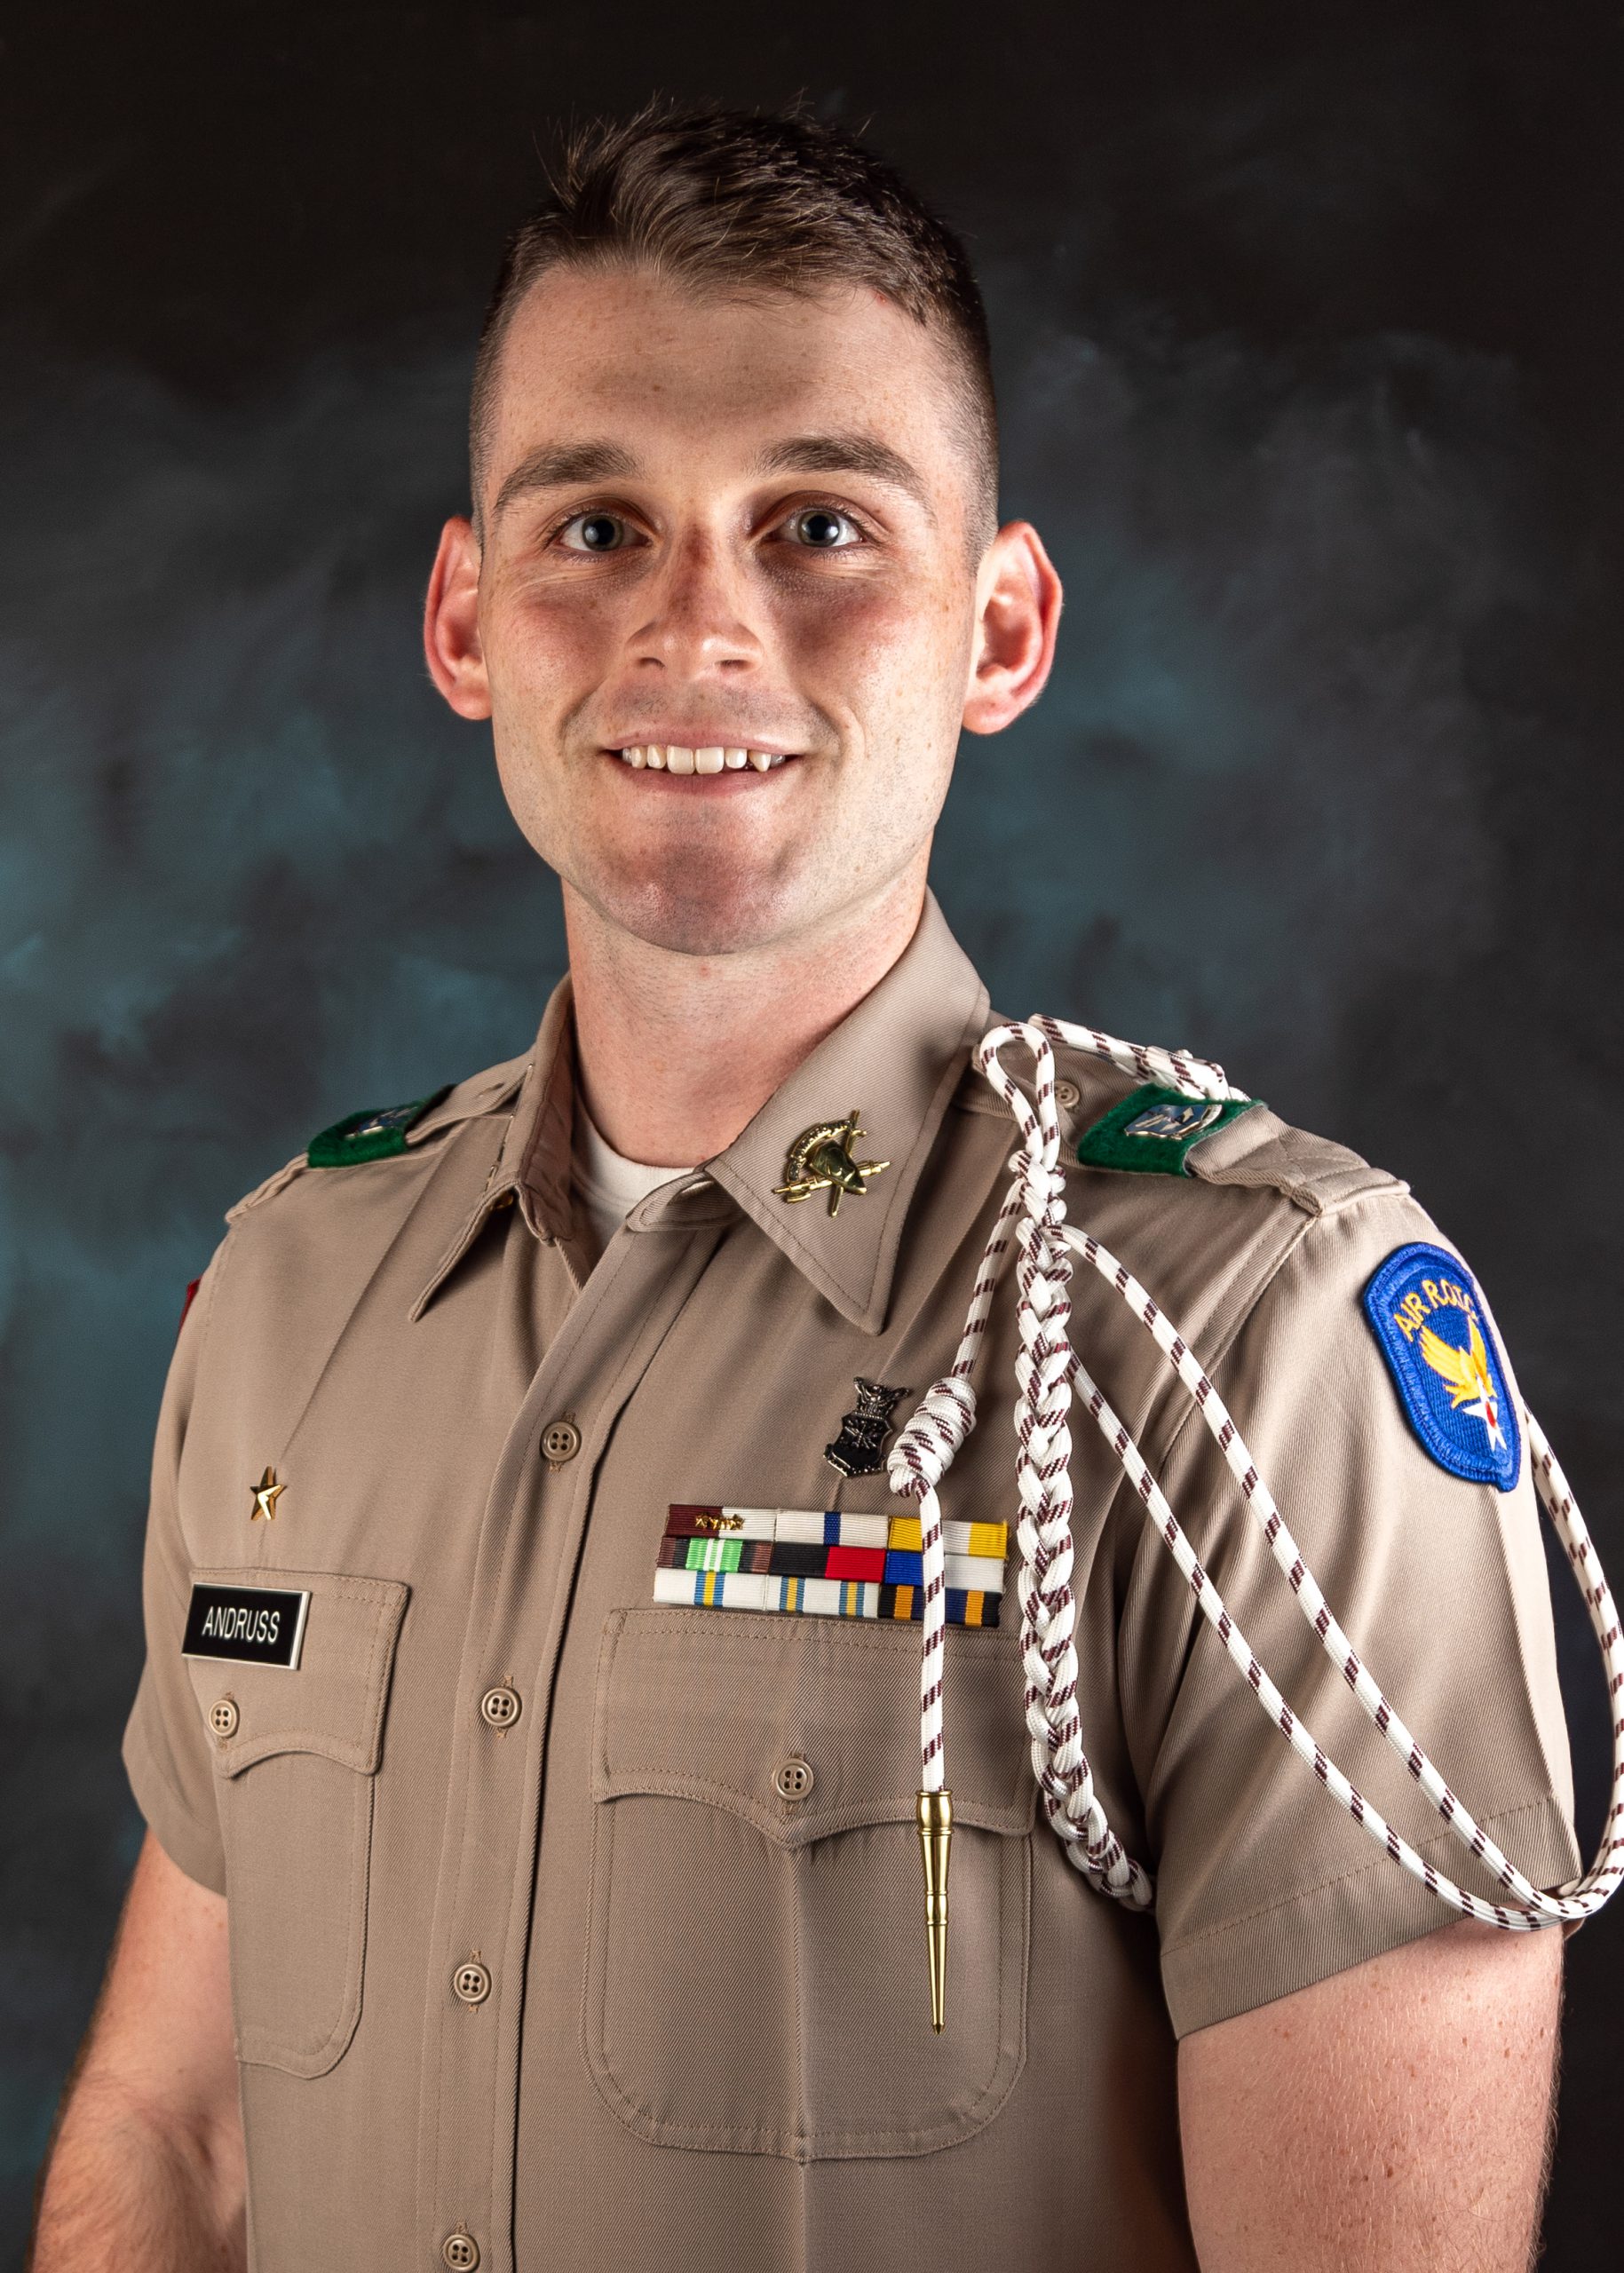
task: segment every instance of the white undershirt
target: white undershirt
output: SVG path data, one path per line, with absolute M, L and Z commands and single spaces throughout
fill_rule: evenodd
M 577 1093 L 572 1138 L 572 1184 L 590 1222 L 596 1252 L 601 1253 L 632 1208 L 649 1193 L 692 1170 L 639 1163 L 617 1152 L 598 1131 Z

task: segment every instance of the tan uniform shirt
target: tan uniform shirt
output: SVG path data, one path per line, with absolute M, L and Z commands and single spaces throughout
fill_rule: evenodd
M 643 1199 L 589 1272 L 571 1221 L 572 1047 L 568 980 L 551 997 L 531 1057 L 465 1081 L 416 1125 L 401 1154 L 333 1170 L 292 1164 L 234 1209 L 178 1343 L 159 1432 L 146 1574 L 148 1659 L 125 1744 L 134 1792 L 170 1856 L 229 1900 L 233 1991 L 258 2273 L 439 2266 L 839 2269 L 1107 2263 L 1192 2268 L 1176 2126 L 1176 2040 L 1448 1921 L 1332 1804 L 1263 1715 L 1081 1409 L 1073 1421 L 1081 1728 L 1110 1820 L 1159 1881 L 1154 1914 L 1134 1914 L 1089 1889 L 1036 1812 L 1022 1715 L 1013 1527 L 1013 1287 L 996 1301 L 978 1426 L 942 1486 L 947 1520 L 1011 1524 L 1002 1620 L 948 1628 L 945 1709 L 955 1817 L 947 2031 L 931 2033 L 918 1844 L 918 1625 L 655 1602 L 654 1581 L 672 1504 L 915 1515 L 875 1473 L 839 1485 L 823 1457 L 862 1377 L 918 1395 L 951 1364 L 1015 1133 L 969 1056 L 991 1021 L 986 993 L 931 901 L 907 953 L 718 1158 Z M 1184 1177 L 1069 1169 L 1067 1206 L 1144 1279 L 1215 1374 L 1328 1597 L 1378 1680 L 1510 1857 L 1544 1885 L 1576 1870 L 1569 1762 L 1534 1493 L 1462 1483 L 1431 1461 L 1406 1420 L 1359 1299 L 1384 1255 L 1433 1230 L 1400 1182 L 1255 1108 L 1198 1148 Z M 1259 1655 L 1335 1757 L 1422 1851 L 1488 1893 L 1317 1647 L 1165 1361 L 1107 1287 L 1079 1269 L 1072 1338 L 1147 1456 Z M 183 1626 L 196 1583 L 309 1592 L 297 1669 L 182 1657 Z M 836 1213 L 774 1196 L 796 1135 L 856 1105 L 884 1173 Z M 1097 1060 L 1062 1056 L 1073 1139 L 1133 1086 Z M 252 1492 L 268 1466 L 286 1488 L 262 1521 Z

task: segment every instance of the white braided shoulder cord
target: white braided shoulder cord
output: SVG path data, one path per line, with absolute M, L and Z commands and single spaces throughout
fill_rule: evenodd
M 1068 1414 L 1073 1394 L 1081 1397 L 1225 1650 L 1292 1750 L 1376 1844 L 1449 1907 L 1511 1932 L 1580 1921 L 1599 1910 L 1624 1875 L 1624 1656 L 1617 1611 L 1583 1520 L 1542 1430 L 1523 1406 L 1535 1483 L 1580 1586 L 1605 1666 L 1612 1723 L 1612 1794 L 1596 1860 L 1582 1879 L 1547 1892 L 1515 1867 L 1458 1799 L 1359 1659 L 1304 1562 L 1222 1399 L 1177 1331 L 1132 1274 L 1093 1239 L 1066 1224 L 1052 1045 L 1087 1050 L 1137 1076 L 1197 1099 L 1243 1100 L 1216 1065 L 1040 1017 L 993 1029 L 978 1047 L 976 1062 L 1021 1129 L 1012 1181 L 983 1257 L 955 1366 L 923 1398 L 894 1445 L 888 1469 L 891 1489 L 920 1501 L 923 1596 L 921 1734 L 923 1791 L 945 1788 L 942 1690 L 946 1614 L 945 1563 L 938 1483 L 976 1422 L 972 1374 L 1005 1253 L 1015 1240 L 1020 1349 L 1016 1361 L 1020 1617 L 1026 1716 L 1043 1808 L 1069 1858 L 1097 1890 L 1143 1909 L 1154 1898 L 1151 1878 L 1121 1848 L 1096 1796 L 1077 1711 Z M 1069 1281 L 1073 1251 L 1094 1267 L 1142 1322 L 1197 1404 L 1302 1611 L 1363 1707 L 1455 1836 L 1514 1899 L 1502 1905 L 1476 1897 L 1422 1858 L 1352 1785 L 1287 1704 L 1224 1605 L 1135 1443 L 1069 1344 Z M 1035 1109 L 1000 1065 L 999 1049 L 1018 1040 L 1036 1060 Z

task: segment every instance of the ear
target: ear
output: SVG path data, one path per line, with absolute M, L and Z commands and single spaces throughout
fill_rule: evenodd
M 1060 581 L 1034 528 L 1026 522 L 1013 522 L 998 530 L 978 572 L 978 612 L 970 673 L 963 715 L 963 725 L 969 732 L 988 735 L 1004 728 L 1037 700 L 1051 670 L 1063 597 Z
M 493 709 L 480 637 L 478 610 L 480 548 L 470 521 L 457 516 L 447 521 L 442 531 L 426 597 L 424 630 L 424 651 L 430 674 L 438 690 L 458 715 L 470 720 L 488 718 Z

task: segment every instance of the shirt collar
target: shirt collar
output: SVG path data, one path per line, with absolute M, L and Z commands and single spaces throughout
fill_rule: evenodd
M 463 1259 L 494 1213 L 517 1205 L 530 1232 L 548 1243 L 567 1233 L 570 1224 L 569 1161 L 574 1089 L 573 994 L 567 971 L 549 996 L 533 1049 L 517 1089 L 501 1141 L 477 1199 L 461 1221 L 410 1311 L 411 1319 L 420 1319 L 436 1293 Z
M 906 1214 L 970 1048 L 987 1026 L 988 993 L 952 934 L 934 897 L 929 893 L 913 939 L 890 971 L 791 1074 L 725 1152 L 706 1164 L 707 1172 L 767 1234 L 807 1279 L 852 1323 L 871 1333 L 882 1329 Z M 862 1193 L 847 1193 L 834 1214 L 823 1191 L 796 1203 L 780 1197 L 790 1148 L 810 1126 L 842 1121 L 855 1108 L 864 1134 L 852 1147 L 855 1155 L 890 1162 Z
M 872 1334 L 882 1330 L 907 1211 L 951 1097 L 988 1019 L 988 994 L 928 891 L 919 925 L 899 961 L 780 1086 L 730 1146 L 686 1177 L 679 1174 L 633 1208 L 626 1221 L 634 1232 L 672 1220 L 698 1224 L 726 1215 L 723 1193 L 757 1224 L 816 1290 L 853 1324 Z M 413 1310 L 418 1316 L 496 1208 L 515 1204 L 533 1234 L 551 1242 L 572 1235 L 571 1150 L 575 1072 L 572 988 L 567 973 L 548 1000 L 530 1062 L 485 1186 Z M 820 1189 L 797 1203 L 780 1196 L 791 1149 L 808 1129 L 844 1121 L 855 1108 L 862 1133 L 852 1147 L 855 1157 L 888 1162 L 862 1192 L 846 1192 L 834 1213 Z

